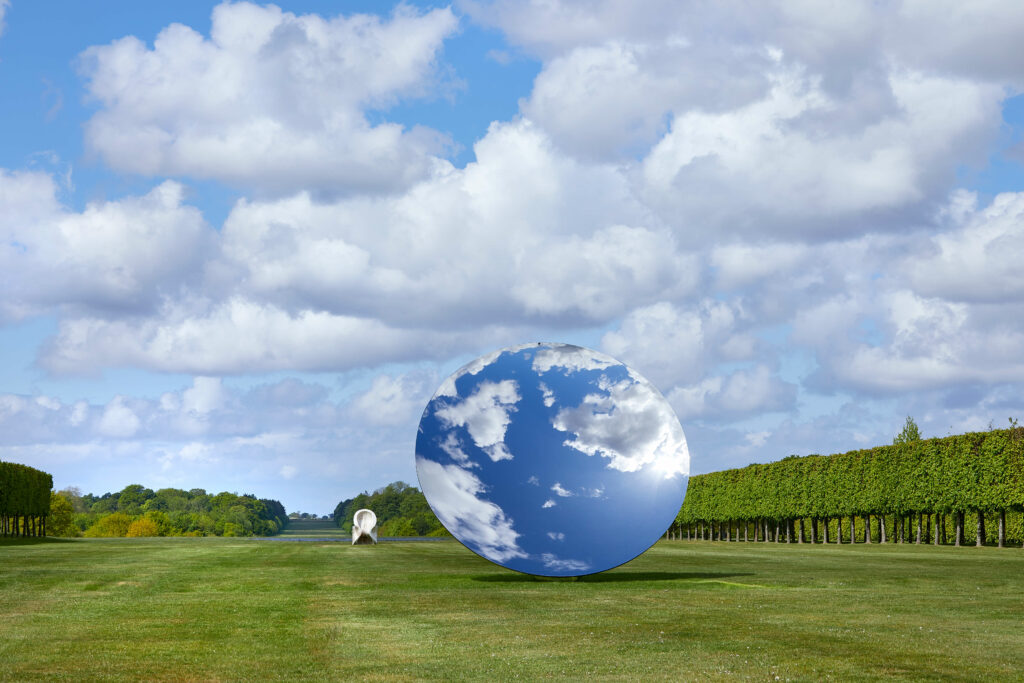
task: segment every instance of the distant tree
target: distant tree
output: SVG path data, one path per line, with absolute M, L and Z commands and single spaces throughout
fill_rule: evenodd
M 153 497 L 154 493 L 152 490 L 138 484 L 132 484 L 125 487 L 118 498 L 117 509 L 128 514 L 137 514 L 141 511 L 144 504 Z
M 51 492 L 51 498 L 50 511 L 46 523 L 47 534 L 51 536 L 79 536 L 79 531 L 73 522 L 74 513 L 74 505 L 64 494 Z
M 903 429 L 893 440 L 894 445 L 916 442 L 921 440 L 920 432 L 915 422 L 912 417 L 907 416 Z
M 83 497 L 80 488 L 75 486 L 70 486 L 56 492 L 65 497 L 72 505 L 75 513 L 81 513 L 88 512 L 89 504 Z
M 151 519 L 145 517 L 132 521 L 125 535 L 129 537 L 151 537 L 160 535 L 157 524 Z
M 156 533 L 146 535 L 164 536 L 175 535 L 176 530 L 168 514 L 160 510 L 151 510 L 145 513 L 145 518 L 153 524 L 156 529 Z
M 99 519 L 91 526 L 86 530 L 84 535 L 88 537 L 122 537 L 126 536 L 133 521 L 130 516 L 122 512 L 114 512 Z

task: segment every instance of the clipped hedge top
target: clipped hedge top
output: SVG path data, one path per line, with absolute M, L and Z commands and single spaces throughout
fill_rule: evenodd
M 768 464 L 758 464 L 691 477 L 677 522 L 742 520 L 917 512 L 946 512 L 973 509 L 1024 509 L 1024 427 L 929 439 L 826 456 L 793 456 Z

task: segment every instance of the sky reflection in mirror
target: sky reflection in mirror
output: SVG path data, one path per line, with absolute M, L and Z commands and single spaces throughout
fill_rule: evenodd
M 442 523 L 463 545 L 484 558 L 515 571 L 544 576 L 578 576 L 607 570 L 635 558 L 657 541 L 675 517 L 683 501 L 689 469 L 689 455 L 683 431 L 669 404 L 653 385 L 619 361 L 590 349 L 564 344 L 540 343 L 506 348 L 476 359 L 449 377 L 429 402 L 421 419 L 416 445 L 416 466 L 421 489 Z

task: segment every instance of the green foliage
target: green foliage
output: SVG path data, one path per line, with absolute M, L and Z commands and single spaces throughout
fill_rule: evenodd
M 903 430 L 894 439 L 893 444 L 896 445 L 909 443 L 921 440 L 920 432 L 917 425 L 911 416 L 907 416 Z
M 52 476 L 45 472 L 25 465 L 0 461 L 0 535 L 35 533 L 41 536 L 43 523 L 49 513 L 51 500 Z
M 147 522 L 137 527 L 140 534 L 156 536 L 199 536 L 220 535 L 243 536 L 274 536 L 287 525 L 287 515 L 283 506 L 278 500 L 258 499 L 253 495 L 224 492 L 212 496 L 202 489 L 185 490 L 170 488 L 155 491 L 133 483 L 121 491 L 97 496 L 90 494 L 81 497 L 83 504 L 89 506 L 90 514 L 75 514 L 72 522 L 88 536 L 125 535 L 133 522 L 143 520 Z M 122 533 L 110 533 L 105 520 L 114 513 L 125 515 L 129 520 Z
M 129 537 L 154 537 L 160 535 L 158 527 L 154 521 L 146 517 L 142 517 L 133 521 L 130 525 L 126 534 Z
M 51 493 L 51 503 L 46 525 L 48 536 L 76 536 L 80 534 L 78 527 L 73 523 L 74 507 L 71 501 L 61 493 Z
M 122 512 L 115 512 L 108 515 L 103 516 L 94 524 L 87 529 L 84 534 L 87 537 L 126 537 L 133 521 L 132 517 Z
M 353 498 L 338 502 L 333 515 L 336 524 L 347 533 L 351 531 L 352 517 L 357 510 L 364 508 L 372 510 L 377 515 L 379 536 L 440 536 L 449 535 L 430 508 L 424 495 L 418 489 L 398 480 L 371 493 L 364 492 Z
M 904 439 L 897 444 L 824 457 L 813 455 L 690 477 L 684 503 L 676 520 L 681 523 L 766 519 L 775 520 L 863 515 L 1012 510 L 1024 510 L 1024 428 L 1012 428 L 923 440 L 913 439 L 912 418 L 908 418 Z

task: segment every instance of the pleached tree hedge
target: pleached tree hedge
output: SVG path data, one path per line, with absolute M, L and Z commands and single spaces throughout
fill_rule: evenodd
M 0 461 L 0 536 L 45 536 L 45 519 L 50 510 L 50 494 L 52 487 L 52 475 L 25 465 Z
M 686 496 L 670 537 L 815 542 L 922 542 L 964 544 L 969 536 L 980 546 L 989 540 L 1003 547 L 1008 541 L 1024 542 L 1024 427 L 922 440 L 827 456 L 791 456 L 780 461 L 690 477 Z

